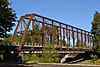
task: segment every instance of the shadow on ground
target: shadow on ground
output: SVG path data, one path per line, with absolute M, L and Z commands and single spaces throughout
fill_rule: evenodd
M 77 57 L 71 58 L 67 58 L 65 63 L 74 64 L 75 63 L 79 63 L 83 61 L 90 60 L 91 58 L 90 54 L 83 54 L 85 53 L 81 54 L 81 53 L 76 56 Z

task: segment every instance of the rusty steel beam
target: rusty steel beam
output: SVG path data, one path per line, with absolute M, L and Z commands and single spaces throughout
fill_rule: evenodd
M 60 50 L 62 50 L 62 36 L 61 27 L 61 23 L 60 25 Z
M 19 49 L 20 51 L 23 45 L 23 43 L 25 39 L 25 37 L 27 33 L 28 29 L 33 17 L 33 15 L 31 15 L 30 18 L 29 23 L 28 21 L 27 27 L 26 27 L 23 35 L 20 43 L 19 44 Z
M 68 26 L 66 24 L 66 36 L 68 40 Z
M 79 28 L 66 24 L 52 19 L 48 18 L 45 17 L 37 14 L 32 13 L 34 14 L 27 14 L 23 16 L 22 15 L 15 30 L 13 36 L 11 40 L 13 43 L 14 39 L 14 38 L 17 32 L 23 32 L 23 34 L 19 44 L 20 47 L 19 48 L 21 49 L 23 45 L 24 40 L 25 42 L 25 36 L 27 35 L 27 31 L 28 33 L 31 32 L 32 36 L 32 42 L 33 46 L 35 42 L 34 41 L 34 32 L 35 34 L 34 30 L 35 30 L 34 27 L 36 22 L 36 24 L 40 23 L 41 25 L 40 24 L 41 28 L 40 26 L 41 30 L 41 33 L 39 30 L 36 34 L 40 34 L 42 37 L 42 41 L 41 39 L 42 43 L 42 46 L 45 48 L 47 40 L 46 42 L 46 35 L 47 37 L 46 33 L 48 32 L 45 32 L 46 28 L 45 30 L 45 26 L 48 26 L 49 24 L 50 28 L 50 34 L 49 39 L 50 37 L 50 42 L 54 48 L 55 43 L 54 45 L 54 36 L 56 36 L 57 40 L 56 38 L 57 42 L 57 45 L 60 45 L 60 50 L 62 50 L 63 44 L 62 46 L 63 42 L 62 44 L 62 39 L 66 41 L 67 45 L 69 45 L 70 48 L 71 42 L 73 47 L 77 45 L 74 44 L 77 42 L 75 41 L 80 39 L 81 43 L 85 42 L 84 43 L 88 42 L 88 46 L 90 46 L 91 42 L 90 44 L 90 39 L 92 35 L 91 33 L 85 30 L 83 30 Z M 22 27 L 25 25 L 26 27 L 25 29 L 18 31 L 19 25 L 21 25 L 21 23 L 24 24 L 24 25 L 21 26 L 20 27 L 24 28 Z M 29 29 L 29 27 L 31 23 L 32 20 L 32 29 Z M 55 31 L 55 29 L 57 29 L 56 32 L 58 33 L 54 33 Z M 25 21 L 25 20 L 29 20 L 30 21 Z M 63 38 L 62 36 L 63 34 Z
M 69 47 L 70 45 L 70 32 L 71 32 L 69 28 L 68 32 L 69 36 L 68 38 L 69 42 Z
M 69 40 L 68 33 L 68 25 L 66 25 L 66 35 L 67 39 L 67 43 L 66 47 L 67 45 L 67 49 L 68 51 L 69 43 L 68 45 Z
M 90 46 L 89 41 L 90 43 L 90 33 L 88 31 L 88 46 Z
M 86 30 L 84 36 L 85 42 L 86 44 Z
M 34 16 L 37 16 L 45 19 L 50 20 L 57 23 L 65 25 L 68 25 L 70 27 L 77 28 L 77 27 L 70 25 L 57 21 L 43 16 L 33 13 Z M 27 18 L 27 16 L 33 15 L 31 14 L 27 14 L 24 16 L 23 17 Z M 78 28 L 80 30 L 88 32 L 88 31 Z
M 78 28 L 77 29 L 77 41 L 79 39 Z
M 34 45 L 34 21 L 32 21 L 32 45 Z
M 15 36 L 17 32 L 17 30 L 21 22 L 19 22 L 23 19 L 22 18 L 21 16 L 20 20 L 19 20 L 14 32 L 11 39 L 12 44 L 14 41 Z
M 52 30 L 52 26 L 50 24 L 50 43 L 52 43 L 52 32 L 51 34 Z
M 42 28 L 42 47 L 43 45 L 45 49 L 45 39 L 44 34 L 45 36 L 44 31 L 44 19 L 43 17 Z
M 66 26 L 73 27 L 75 29 L 76 29 L 88 32 L 89 31 L 84 30 L 81 29 L 73 26 L 69 26 L 67 23 Z M 41 21 L 32 19 L 33 20 L 37 22 L 42 23 Z M 46 23 L 46 22 L 43 24 L 51 25 L 53 24 Z M 62 27 L 61 28 L 67 29 L 63 27 Z M 60 26 L 58 26 L 59 28 L 61 27 Z M 72 31 L 71 28 L 70 30 Z M 76 32 L 78 31 L 73 31 Z M 82 32 L 77 32 L 80 33 Z M 65 25 L 65 24 L 64 23 L 64 25 Z M 89 33 L 90 33 L 91 32 L 89 32 Z
M 54 47 L 54 24 L 52 20 L 51 29 L 51 35 L 52 39 L 51 37 L 52 41 L 51 39 L 53 49 Z
M 59 34 L 58 25 L 57 28 L 57 45 L 59 45 Z
M 75 42 L 74 33 L 73 26 L 72 28 L 72 34 L 73 44 L 73 48 L 75 46 Z

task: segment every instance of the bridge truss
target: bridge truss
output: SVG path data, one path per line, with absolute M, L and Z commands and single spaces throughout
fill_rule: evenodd
M 52 46 L 54 48 L 59 48 L 61 50 L 64 48 L 68 49 L 72 48 L 70 49 L 81 49 L 88 50 L 92 49 L 93 44 L 92 39 L 92 34 L 89 32 L 85 30 L 83 30 L 79 28 L 63 23 L 49 18 L 47 18 L 43 16 L 36 14 L 27 14 L 25 15 L 20 17 L 20 18 L 17 25 L 11 40 L 12 42 L 13 43 L 17 45 L 19 45 L 19 49 L 23 49 L 21 48 L 26 45 L 29 46 L 29 45 L 32 46 L 37 46 L 41 47 L 40 46 L 44 48 L 48 46 Z

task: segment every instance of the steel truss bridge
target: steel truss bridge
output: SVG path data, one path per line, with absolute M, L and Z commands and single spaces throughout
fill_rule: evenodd
M 72 51 L 72 53 L 76 51 L 76 53 L 81 52 L 89 52 L 94 50 L 92 50 L 93 44 L 93 35 L 89 32 L 85 30 L 78 28 L 74 26 L 69 25 L 62 22 L 57 21 L 40 15 L 36 14 L 32 13 L 34 14 L 27 14 L 23 16 L 21 16 L 19 20 L 13 35 L 11 39 L 11 43 L 15 45 L 16 46 L 9 46 L 13 48 L 10 49 L 7 47 L 6 46 L 1 49 L 7 49 L 13 51 L 11 50 L 16 50 L 17 47 L 18 50 L 25 51 L 29 51 L 34 53 L 34 51 L 39 51 L 39 53 L 42 49 L 46 49 L 48 46 L 52 46 L 50 47 L 54 48 L 59 51 L 64 51 L 61 53 L 65 52 L 66 53 L 70 53 L 68 52 Z

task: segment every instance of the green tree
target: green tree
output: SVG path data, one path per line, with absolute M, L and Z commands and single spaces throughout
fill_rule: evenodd
M 4 37 L 2 43 L 4 45 L 12 45 L 11 42 L 12 34 L 9 34 L 9 37 L 5 38 L 7 37 Z
M 14 10 L 10 7 L 8 7 L 12 4 L 9 2 L 7 1 L 9 0 L 0 0 L 0 38 L 3 38 L 8 36 L 7 32 L 9 32 L 13 29 L 12 28 L 15 24 L 12 22 L 16 21 L 16 14 Z
M 100 53 L 100 13 L 96 11 L 94 15 L 94 18 L 92 22 L 92 31 L 91 29 L 93 36 L 94 34 L 93 43 L 94 49 L 95 55 L 96 53 L 99 57 Z
M 45 63 L 58 63 L 60 60 L 59 56 L 60 58 L 60 54 L 57 53 L 56 49 L 52 48 L 52 46 L 49 46 L 42 51 L 43 52 L 40 57 L 39 61 Z
M 41 29 L 40 31 L 39 26 L 40 25 L 36 24 L 34 26 L 34 42 L 37 44 L 42 44 L 42 35 L 40 33 Z

